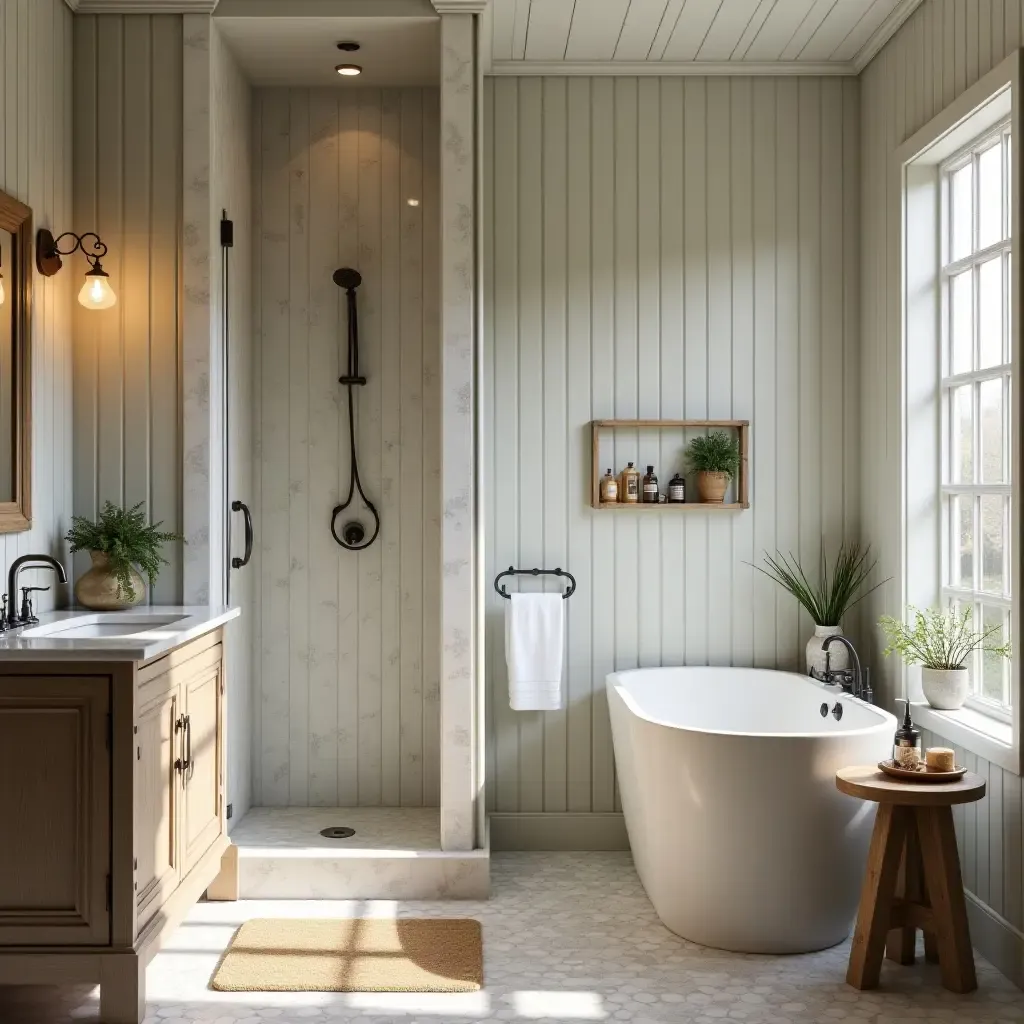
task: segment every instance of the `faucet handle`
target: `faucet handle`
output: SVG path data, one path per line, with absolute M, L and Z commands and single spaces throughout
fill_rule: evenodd
M 2 607 L 0 607 L 0 632 L 5 632 L 10 628 L 8 618 L 8 613 L 7 609 L 8 603 L 8 595 L 5 593 L 0 596 L 0 601 L 2 601 Z
M 29 595 L 34 592 L 41 592 L 49 590 L 49 586 L 43 587 L 21 586 L 22 598 L 22 603 L 20 617 L 21 622 L 26 624 L 39 622 L 38 618 L 33 614 L 32 601 Z

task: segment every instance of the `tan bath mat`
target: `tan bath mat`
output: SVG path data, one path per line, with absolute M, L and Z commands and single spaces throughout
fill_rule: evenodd
M 307 991 L 322 992 L 477 992 L 483 985 L 482 939 L 480 922 L 470 919 L 417 918 L 404 919 L 258 919 L 247 922 L 236 932 L 210 984 L 218 991 L 267 992 Z

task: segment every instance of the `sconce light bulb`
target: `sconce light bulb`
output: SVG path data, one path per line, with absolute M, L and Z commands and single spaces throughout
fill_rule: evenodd
M 116 296 L 110 285 L 108 276 L 97 262 L 93 269 L 86 274 L 86 278 L 78 298 L 81 305 L 86 308 L 98 310 L 110 308 L 116 304 Z
M 3 275 L 0 273 L 0 305 L 4 304 L 6 296 L 5 295 L 5 291 L 3 279 Z

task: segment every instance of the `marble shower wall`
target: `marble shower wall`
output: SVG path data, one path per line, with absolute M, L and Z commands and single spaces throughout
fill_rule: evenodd
M 274 90 L 253 93 L 254 198 L 255 473 L 253 509 L 257 530 L 255 651 L 254 803 L 266 806 L 436 806 L 439 800 L 440 544 L 440 369 L 438 253 L 439 96 L 431 89 Z M 364 487 L 381 514 L 381 534 L 374 546 L 358 554 L 339 548 L 329 533 L 331 510 L 347 494 L 349 477 L 348 406 L 339 378 L 345 356 L 345 294 L 331 282 L 334 270 L 346 266 L 359 270 L 360 369 L 369 382 L 356 393 L 358 461 Z

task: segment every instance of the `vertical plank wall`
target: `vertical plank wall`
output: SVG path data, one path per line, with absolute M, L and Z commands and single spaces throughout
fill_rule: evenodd
M 875 544 L 882 557 L 880 570 L 894 581 L 873 597 L 864 616 L 873 623 L 882 613 L 899 614 L 899 444 L 900 398 L 898 390 L 901 338 L 899 316 L 901 199 L 894 154 L 898 146 L 1013 50 L 1022 45 L 1023 0 L 926 0 L 862 73 L 862 347 L 861 366 L 863 381 L 873 383 L 862 390 L 862 511 L 864 536 Z M 988 779 L 989 791 L 985 801 L 957 812 L 966 888 L 1010 926 L 1016 951 L 1013 967 L 976 933 L 980 949 L 1020 983 L 1024 980 L 1024 889 L 1022 885 L 1022 790 L 1020 777 L 959 749 L 958 757 Z M 889 665 L 881 681 L 888 696 L 896 693 L 896 665 Z M 870 631 L 871 661 L 881 666 L 881 636 Z
M 235 498 L 254 506 L 253 380 L 254 340 L 252 329 L 252 128 L 251 89 L 213 21 L 210 36 L 210 90 L 212 133 L 210 192 L 212 214 L 217 224 L 224 209 L 234 224 L 234 245 L 229 252 L 228 296 L 223 295 L 221 249 L 215 249 L 211 274 L 214 329 L 221 335 L 225 300 L 228 314 L 228 412 L 226 453 L 229 457 L 227 493 L 218 496 L 217 506 L 226 510 Z M 229 829 L 243 817 L 251 803 L 253 688 L 253 643 L 255 608 L 255 568 L 251 565 L 230 571 L 230 602 L 242 608 L 242 615 L 230 625 L 226 633 L 227 699 L 228 802 L 233 809 Z M 234 513 L 231 517 L 232 555 L 244 555 L 243 516 Z M 223 337 L 217 350 L 223 352 Z
M 437 806 L 439 793 L 439 593 L 440 467 L 438 261 L 438 95 L 435 89 L 259 90 L 254 93 L 254 327 L 256 338 L 256 511 L 258 536 L 254 801 L 262 805 L 336 805 Z M 358 465 L 365 490 L 381 514 L 381 537 L 363 553 L 346 552 L 329 535 L 331 509 L 347 494 L 350 468 L 347 397 L 338 381 L 347 357 L 345 295 L 331 280 L 335 269 L 348 266 L 362 273 L 359 301 L 360 371 L 369 382 L 355 394 Z
M 163 521 L 165 529 L 181 530 L 180 349 L 179 275 L 181 250 L 182 22 L 180 15 L 132 15 L 76 15 L 74 21 L 74 220 L 52 225 L 56 230 L 97 231 L 110 251 L 103 261 L 119 303 L 107 311 L 86 311 L 75 302 L 74 391 L 74 513 L 94 517 L 106 499 L 129 505 L 144 500 L 152 521 Z M 171 544 L 164 551 L 170 561 L 149 597 L 153 603 L 181 603 L 181 549 Z M 76 295 L 87 266 L 81 254 L 66 258 L 60 277 L 70 281 Z M 75 567 L 79 573 L 88 565 L 87 556 L 79 555 Z
M 592 821 L 559 816 L 617 811 L 604 675 L 613 669 L 686 663 L 797 667 L 812 626 L 795 605 L 746 564 L 777 547 L 815 562 L 823 539 L 829 550 L 858 533 L 858 170 L 859 84 L 852 78 L 528 78 L 488 80 L 485 112 L 486 328 L 488 801 L 496 843 L 507 839 L 501 816 L 546 814 L 563 842 L 578 841 Z M 588 507 L 591 418 L 748 418 L 752 421 L 751 509 L 738 514 L 603 514 Z M 579 587 L 567 604 L 567 708 L 556 713 L 513 713 L 508 705 L 500 599 L 489 585 L 496 571 L 509 565 L 568 567 Z M 664 482 L 678 469 L 680 439 L 646 435 L 620 438 L 609 455 L 617 472 L 629 460 L 654 463 Z
M 0 0 L 0 53 L 4 58 L 0 79 L 0 188 L 33 209 L 34 226 L 69 227 L 72 219 L 72 15 L 62 0 Z M 46 279 L 33 270 L 32 300 L 32 484 L 33 526 L 28 532 L 0 535 L 0 555 L 5 566 L 20 554 L 46 552 L 65 559 L 66 547 L 62 538 L 68 527 L 72 485 L 72 279 L 68 274 Z M 50 608 L 61 595 L 53 590 L 42 595 L 41 607 Z M 46 574 L 34 582 L 52 585 L 52 575 Z

